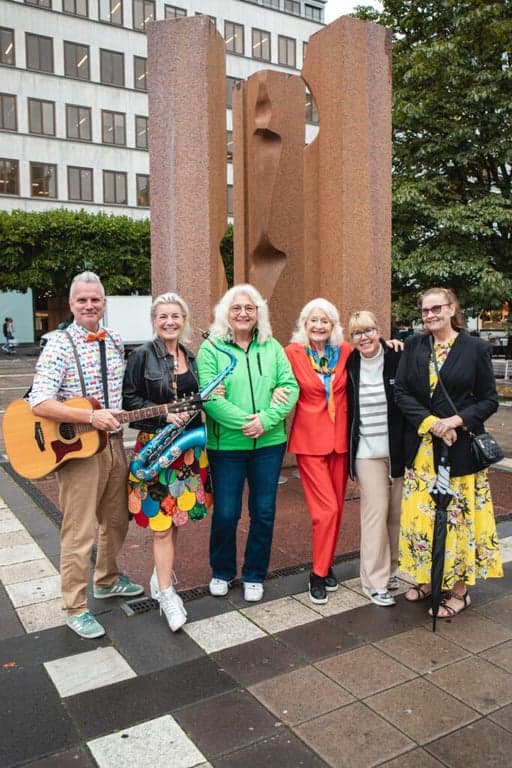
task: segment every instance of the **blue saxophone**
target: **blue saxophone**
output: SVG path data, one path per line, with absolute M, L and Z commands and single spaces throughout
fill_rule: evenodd
M 195 410 L 185 423 L 177 427 L 171 423 L 160 430 L 133 458 L 130 464 L 130 472 L 139 480 L 149 481 L 155 477 L 178 458 L 188 449 L 194 447 L 204 448 L 206 443 L 206 430 L 204 425 L 185 431 L 188 423 L 196 416 Z M 211 339 L 209 333 L 205 332 L 201 334 L 217 349 L 229 357 L 229 364 L 207 385 L 199 391 L 201 401 L 206 400 L 215 389 L 233 370 L 237 362 L 235 355 L 230 351 L 220 346 Z

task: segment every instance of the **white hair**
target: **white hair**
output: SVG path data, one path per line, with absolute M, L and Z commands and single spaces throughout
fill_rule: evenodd
M 177 294 L 170 292 L 165 293 L 161 294 L 154 299 L 151 306 L 150 315 L 151 321 L 154 328 L 154 323 L 158 308 L 160 305 L 174 304 L 180 307 L 182 313 L 184 318 L 184 324 L 178 339 L 184 344 L 189 344 L 191 337 L 190 314 L 188 306 L 184 299 Z
M 101 291 L 103 297 L 105 297 L 105 291 L 100 279 L 98 275 L 91 271 L 84 271 L 74 277 L 72 281 L 70 286 L 69 297 L 71 300 L 73 297 L 73 291 L 76 283 L 83 283 L 94 284 L 98 285 Z
M 222 340 L 231 341 L 233 337 L 233 332 L 229 322 L 229 310 L 237 296 L 246 293 L 257 308 L 256 325 L 258 336 L 258 342 L 262 344 L 272 337 L 272 331 L 269 319 L 269 315 L 267 303 L 257 289 L 253 286 L 249 284 L 238 284 L 229 289 L 220 300 L 214 309 L 214 318 L 209 330 L 212 336 Z
M 319 297 L 310 301 L 302 308 L 293 333 L 291 339 L 291 343 L 298 343 L 304 346 L 309 346 L 310 342 L 306 330 L 306 323 L 308 318 L 316 309 L 326 314 L 333 325 L 333 328 L 328 343 L 332 346 L 339 346 L 343 340 L 343 330 L 340 321 L 338 311 L 334 305 L 324 298 Z

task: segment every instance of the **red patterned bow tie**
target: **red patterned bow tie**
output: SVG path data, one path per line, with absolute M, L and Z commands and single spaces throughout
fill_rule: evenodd
M 85 340 L 88 344 L 90 342 L 104 340 L 106 337 L 106 330 L 102 330 L 97 333 L 89 333 Z

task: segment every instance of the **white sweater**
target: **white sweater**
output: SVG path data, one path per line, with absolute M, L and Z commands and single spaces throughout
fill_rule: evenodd
M 356 458 L 381 458 L 389 456 L 389 445 L 387 415 L 387 403 L 383 379 L 384 352 L 381 346 L 379 352 L 372 358 L 366 358 L 361 355 L 359 395 L 360 417 L 360 437 Z

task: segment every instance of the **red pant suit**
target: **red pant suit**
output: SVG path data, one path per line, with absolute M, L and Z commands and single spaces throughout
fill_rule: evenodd
M 313 529 L 313 545 L 312 570 L 317 576 L 325 577 L 332 565 L 340 528 L 348 474 L 348 441 L 347 428 L 346 361 L 353 348 L 344 341 L 340 346 L 339 359 L 331 382 L 335 406 L 335 421 L 331 420 L 327 408 L 326 394 L 323 382 L 313 369 L 303 346 L 294 342 L 285 348 L 300 390 L 288 442 L 288 450 L 295 454 L 307 505 L 312 519 Z

